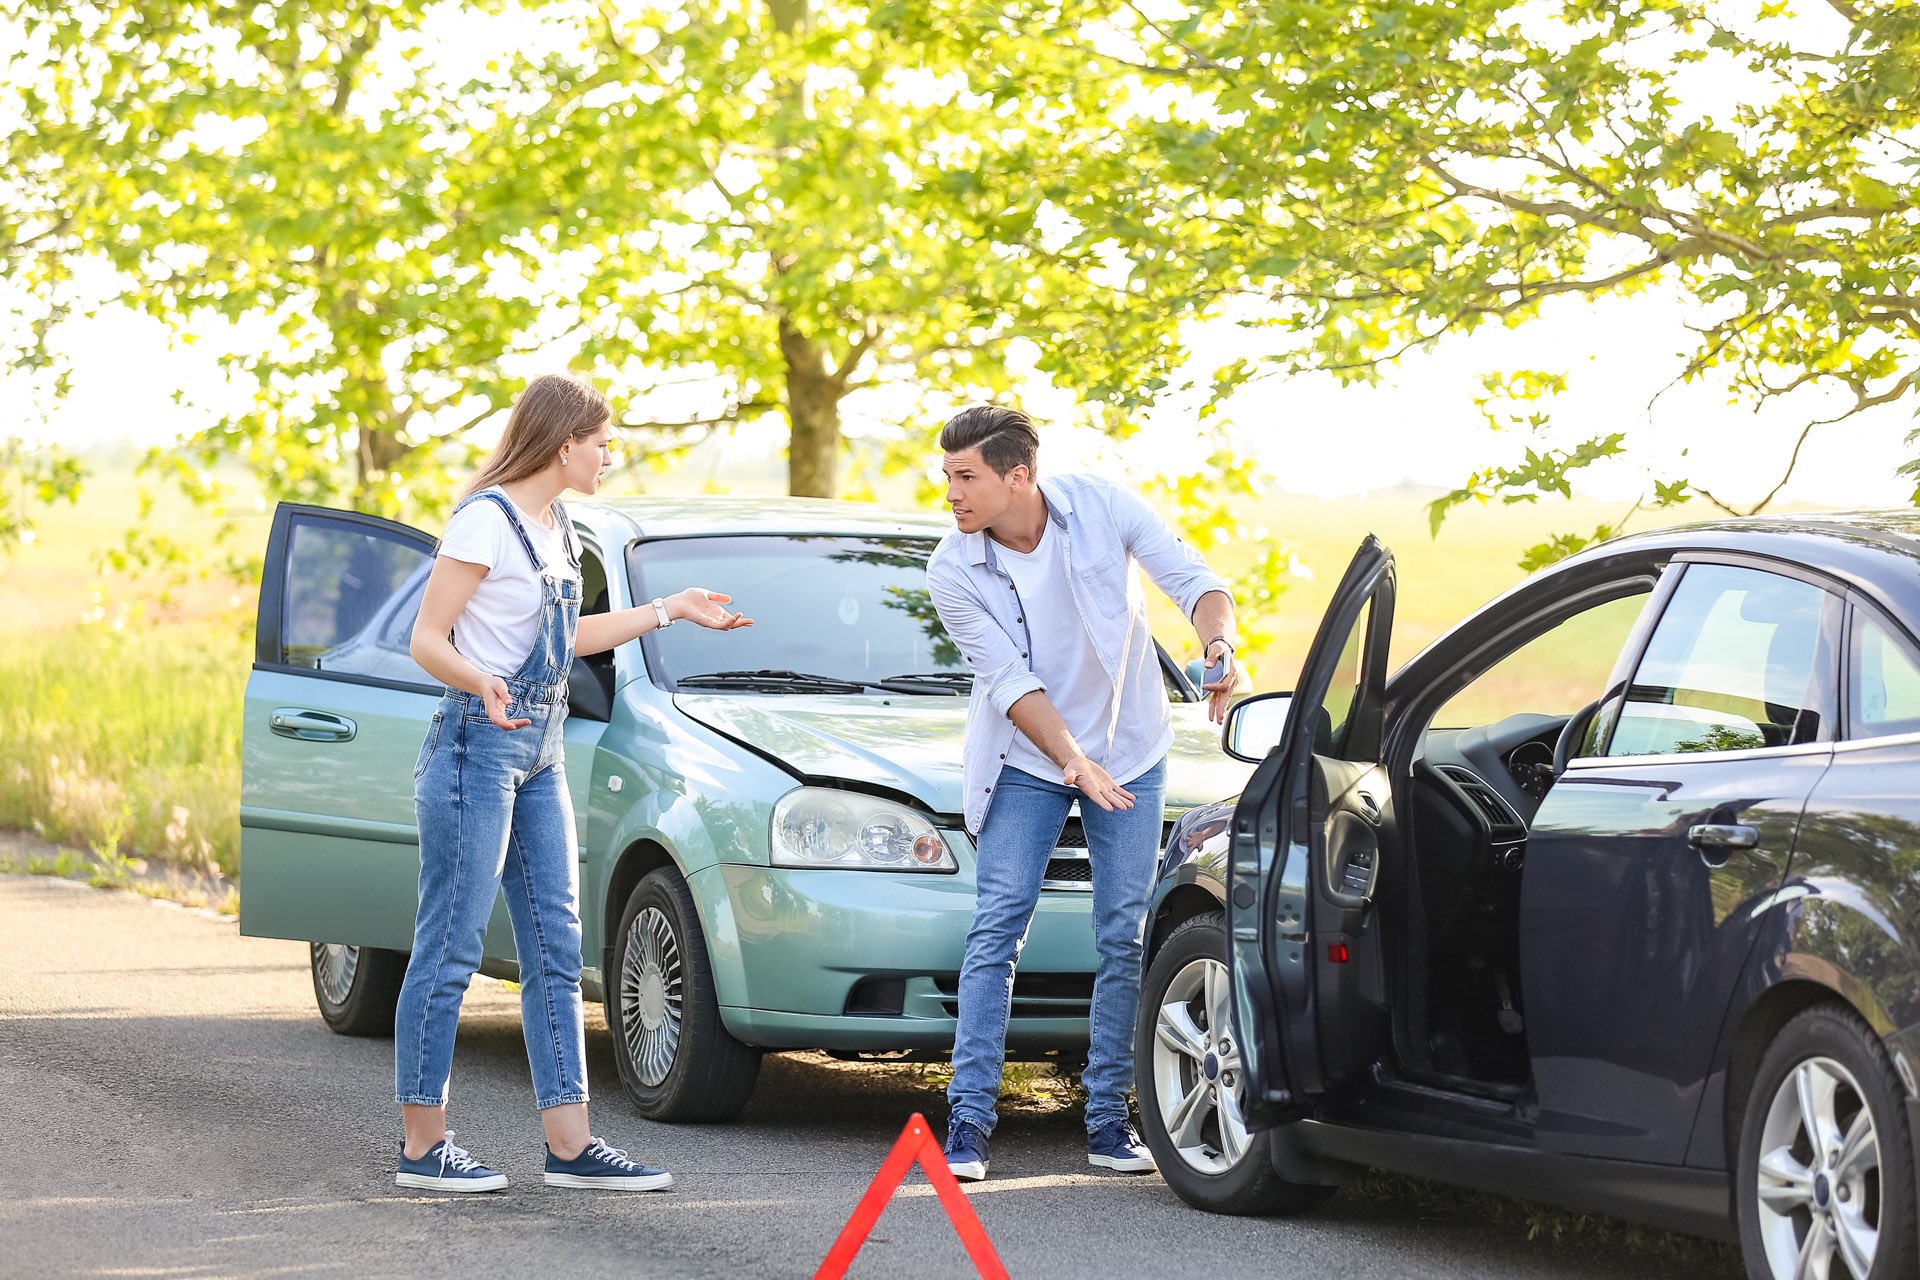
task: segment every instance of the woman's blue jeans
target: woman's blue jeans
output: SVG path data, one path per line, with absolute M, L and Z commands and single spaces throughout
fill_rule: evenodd
M 519 961 L 523 1028 L 538 1109 L 588 1101 L 585 1066 L 575 824 L 562 762 L 565 702 L 542 701 L 565 693 L 515 681 L 509 716 L 527 716 L 533 723 L 509 733 L 489 722 L 479 697 L 448 695 L 434 715 L 415 775 L 421 862 L 416 938 L 396 1011 L 396 1093 L 400 1104 L 439 1106 L 447 1101 L 457 1023 L 464 994 L 483 957 L 484 936 L 496 896 L 504 888 Z
M 1098 954 L 1091 1009 L 1088 1063 L 1081 1079 L 1088 1095 L 1086 1121 L 1089 1133 L 1128 1117 L 1127 1096 L 1133 1076 L 1133 1038 L 1141 975 L 1146 909 L 1160 850 L 1164 813 L 1165 761 L 1124 786 L 1136 797 L 1131 810 L 1108 812 L 1086 800 L 1080 791 L 1009 767 L 1002 770 L 976 846 L 977 903 L 960 974 L 953 1077 L 948 1090 L 951 1120 L 968 1120 L 986 1134 L 994 1129 L 1016 962 L 1037 904 L 1046 864 L 1055 849 L 1071 804 L 1077 799 L 1092 863 L 1092 923 Z

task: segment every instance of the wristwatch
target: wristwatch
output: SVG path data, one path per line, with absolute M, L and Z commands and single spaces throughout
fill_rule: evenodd
M 664 598 L 655 596 L 650 603 L 656 612 L 657 622 L 657 629 L 663 629 L 673 625 L 673 620 L 667 610 Z

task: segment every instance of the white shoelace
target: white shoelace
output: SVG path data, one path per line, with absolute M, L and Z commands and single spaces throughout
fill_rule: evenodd
M 635 1170 L 638 1166 L 635 1162 L 628 1158 L 625 1151 L 613 1148 L 597 1137 L 591 1137 L 589 1146 L 584 1154 L 589 1157 L 594 1158 L 628 1172 Z
M 459 1148 L 452 1143 L 453 1131 L 445 1131 L 443 1141 L 440 1145 L 440 1176 L 444 1177 L 448 1169 L 452 1168 L 455 1172 L 464 1173 L 480 1168 L 479 1162 L 472 1157 L 466 1150 Z

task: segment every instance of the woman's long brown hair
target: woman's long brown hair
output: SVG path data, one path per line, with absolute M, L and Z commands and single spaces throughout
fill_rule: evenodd
M 607 400 L 586 381 L 571 374 L 547 374 L 533 379 L 514 403 L 504 436 L 461 495 L 462 499 L 492 485 L 510 483 L 537 474 L 550 464 L 556 452 L 568 441 L 587 437 L 611 417 Z

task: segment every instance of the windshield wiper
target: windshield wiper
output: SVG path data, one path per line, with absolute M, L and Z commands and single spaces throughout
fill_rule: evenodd
M 857 693 L 870 686 L 864 682 L 782 669 L 762 669 L 709 672 L 677 678 L 676 685 L 680 688 L 751 688 L 778 691 L 795 691 Z
M 946 687 L 963 687 L 970 688 L 974 682 L 974 675 L 970 672 L 948 670 L 944 671 L 902 674 L 885 677 L 885 682 L 908 682 L 926 684 L 937 684 Z

